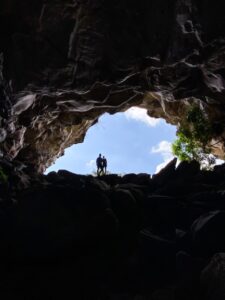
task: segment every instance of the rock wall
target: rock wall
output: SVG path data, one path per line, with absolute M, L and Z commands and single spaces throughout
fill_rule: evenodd
M 9 159 L 16 159 L 32 165 L 36 170 L 43 171 L 59 156 L 63 154 L 65 148 L 75 143 L 82 141 L 88 128 L 94 124 L 103 112 L 113 113 L 122 111 L 134 105 L 146 108 L 150 116 L 162 117 L 172 124 L 178 124 L 184 118 L 187 107 L 194 101 L 199 103 L 212 124 L 219 124 L 222 129 L 213 136 L 213 151 L 220 157 L 224 158 L 224 116 L 225 38 L 224 1 L 218 0 L 216 5 L 210 1 L 196 0 L 143 0 L 139 1 L 131 0 L 110 1 L 98 0 L 36 1 L 2 0 L 0 6 L 0 26 L 1 38 L 0 51 L 4 56 L 3 74 L 6 82 L 10 88 L 12 103 L 12 116 L 8 122 L 14 127 L 6 131 L 6 136 L 1 147 L 4 156 Z M 6 100 L 1 95 L 1 103 Z

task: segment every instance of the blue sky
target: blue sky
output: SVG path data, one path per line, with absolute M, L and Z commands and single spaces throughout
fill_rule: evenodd
M 100 153 L 106 157 L 108 162 L 108 171 L 111 173 L 125 174 L 126 173 L 147 173 L 154 174 L 169 161 L 172 159 L 171 148 L 171 143 L 176 139 L 176 127 L 169 125 L 162 119 L 156 119 L 148 117 L 145 109 L 133 107 L 124 113 L 118 113 L 113 115 L 105 114 L 99 118 L 98 123 L 90 128 L 87 133 L 83 143 L 74 145 L 66 149 L 64 156 L 60 157 L 51 167 L 47 169 L 45 173 L 52 171 L 56 171 L 60 169 L 65 169 L 80 174 L 90 174 L 97 170 L 95 162 L 97 157 Z

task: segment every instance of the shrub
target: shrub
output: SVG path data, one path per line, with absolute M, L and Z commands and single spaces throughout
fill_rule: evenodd
M 212 128 L 210 124 L 203 114 L 200 108 L 196 104 L 190 108 L 185 119 L 181 124 L 177 132 L 177 138 L 172 145 L 172 151 L 175 156 L 177 156 L 180 161 L 188 161 L 195 160 L 199 161 L 201 165 L 205 168 L 210 168 L 215 162 L 215 157 L 210 153 L 211 151 L 207 145 L 211 138 L 213 133 Z

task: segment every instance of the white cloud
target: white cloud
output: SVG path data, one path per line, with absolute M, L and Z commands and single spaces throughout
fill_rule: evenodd
M 93 170 L 93 167 L 94 169 L 96 164 L 95 160 L 90 160 L 90 161 L 86 163 L 86 166 L 92 170 Z
M 125 115 L 127 119 L 131 119 L 135 120 L 139 122 L 142 122 L 149 126 L 154 127 L 159 124 L 161 120 L 159 119 L 153 118 L 148 116 L 147 111 L 147 110 L 142 108 L 136 107 L 131 107 L 131 108 L 126 111 L 125 110 Z
M 151 153 L 157 153 L 163 156 L 164 159 L 169 159 L 167 158 L 173 156 L 172 153 L 171 147 L 171 143 L 167 141 L 163 140 L 165 141 L 161 141 L 158 145 L 152 147 L 151 149 Z
M 158 154 L 162 156 L 163 162 L 156 166 L 155 174 L 156 173 L 157 173 L 169 163 L 173 157 L 171 146 L 171 143 L 167 141 L 163 140 L 165 141 L 161 141 L 158 145 L 152 147 L 151 149 L 151 153 L 154 154 Z

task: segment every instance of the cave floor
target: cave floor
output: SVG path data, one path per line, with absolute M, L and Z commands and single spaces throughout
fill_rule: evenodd
M 2 299 L 131 299 L 138 300 L 151 299 L 209 299 L 212 292 L 224 289 L 215 282 L 224 277 L 224 272 L 225 248 L 225 165 L 215 167 L 214 171 L 201 171 L 197 163 L 182 163 L 176 168 L 173 161 L 158 174 L 152 177 L 147 174 L 127 174 L 122 177 L 114 174 L 97 177 L 74 174 L 64 170 L 43 175 L 9 174 L 9 181 L 1 184 L 0 197 L 0 222 L 1 256 L 2 260 L 0 276 L 0 295 Z M 13 187 L 11 177 L 17 182 L 17 188 Z

